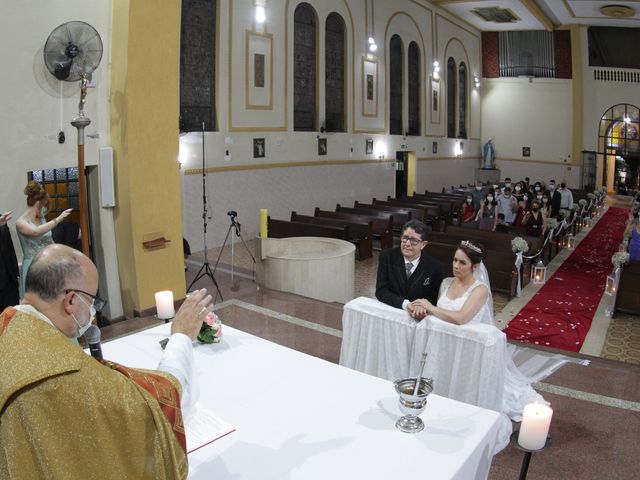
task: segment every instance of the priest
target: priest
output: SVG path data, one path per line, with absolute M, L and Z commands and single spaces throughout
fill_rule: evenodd
M 185 435 L 181 408 L 193 402 L 192 385 L 193 356 L 192 342 L 211 307 L 211 296 L 203 289 L 189 296 L 177 313 L 171 328 L 172 334 L 157 371 L 136 370 L 106 361 L 100 362 L 86 354 L 71 340 L 83 334 L 106 302 L 97 296 L 98 274 L 92 262 L 80 252 L 63 245 L 54 244 L 46 247 L 35 257 L 27 275 L 25 296 L 21 305 L 7 308 L 0 316 L 0 461 L 0 478 L 47 478 L 84 479 L 89 478 L 184 479 L 188 472 Z

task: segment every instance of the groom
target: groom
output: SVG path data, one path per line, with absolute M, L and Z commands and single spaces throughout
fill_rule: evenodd
M 439 291 L 443 276 L 440 262 L 423 251 L 427 244 L 428 229 L 425 224 L 417 220 L 411 220 L 403 226 L 400 241 L 400 247 L 385 250 L 380 253 L 376 287 L 376 296 L 378 300 L 391 306 L 404 309 L 414 318 L 420 321 L 421 317 L 414 310 L 410 302 L 419 298 L 425 298 L 436 305 Z

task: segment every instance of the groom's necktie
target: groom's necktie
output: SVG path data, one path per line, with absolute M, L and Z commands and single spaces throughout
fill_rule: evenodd
M 413 266 L 414 265 L 410 262 L 408 262 L 405 264 L 406 276 L 407 280 L 411 275 L 411 270 Z

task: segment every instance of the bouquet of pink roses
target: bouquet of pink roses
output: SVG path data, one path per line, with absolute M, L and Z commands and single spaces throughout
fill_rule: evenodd
M 206 344 L 219 343 L 222 335 L 222 324 L 220 318 L 213 312 L 209 312 L 205 318 L 200 328 L 197 338 L 199 343 Z M 166 338 L 160 341 L 160 345 L 164 349 L 170 339 Z

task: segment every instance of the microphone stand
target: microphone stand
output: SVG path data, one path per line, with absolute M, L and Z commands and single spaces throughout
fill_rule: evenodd
M 217 292 L 216 299 L 219 294 L 222 301 L 223 299 L 218 283 L 215 278 L 214 273 L 211 269 L 208 261 L 207 244 L 207 219 L 212 219 L 207 214 L 206 178 L 205 157 L 205 140 L 204 136 L 205 130 L 205 121 L 202 124 L 202 177 L 203 207 L 203 211 L 202 215 L 203 223 L 204 255 L 204 263 L 187 289 L 188 292 L 196 282 L 205 276 L 209 278 L 215 286 Z

